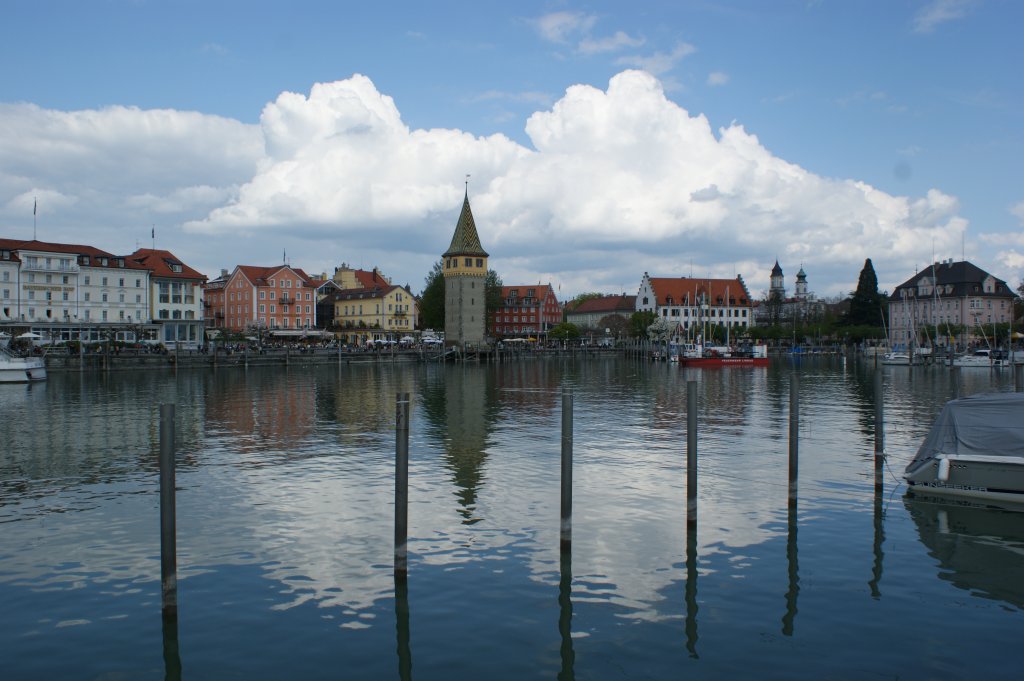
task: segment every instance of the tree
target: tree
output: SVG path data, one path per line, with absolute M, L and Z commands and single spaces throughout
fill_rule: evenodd
M 579 338 L 580 334 L 578 327 L 574 324 L 566 322 L 563 322 L 551 329 L 548 333 L 549 338 L 560 340 L 569 340 Z
M 504 303 L 502 295 L 503 282 L 494 269 L 488 269 L 485 281 L 485 317 L 488 321 L 488 326 L 493 328 L 493 317 L 498 310 L 502 308 Z
M 648 327 L 646 332 L 648 336 L 652 341 L 661 342 L 668 341 L 672 336 L 676 326 L 663 317 L 657 317 Z
M 443 274 L 443 260 L 438 260 L 425 280 L 425 286 L 419 300 L 419 319 L 421 327 L 439 330 L 444 329 L 445 313 L 445 284 Z
M 619 314 L 610 314 L 601 318 L 598 324 L 600 333 L 604 333 L 606 328 L 610 335 L 617 338 L 629 335 L 630 329 L 630 324 L 628 320 Z
M 867 326 L 880 327 L 884 324 L 883 307 L 883 296 L 879 293 L 877 279 L 871 260 L 867 258 L 860 274 L 857 288 L 851 297 L 849 310 L 844 321 L 845 326 Z
M 652 311 L 639 311 L 632 314 L 629 321 L 630 335 L 635 338 L 641 338 L 646 337 L 647 329 L 655 320 L 657 315 Z

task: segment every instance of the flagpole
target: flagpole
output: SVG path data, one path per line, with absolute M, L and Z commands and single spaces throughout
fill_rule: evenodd
M 34 196 L 33 215 L 33 241 L 37 240 L 37 200 Z

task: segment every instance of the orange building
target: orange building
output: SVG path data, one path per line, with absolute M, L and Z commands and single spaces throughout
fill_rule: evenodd
M 212 327 L 237 332 L 260 330 L 282 332 L 301 331 L 314 328 L 316 323 L 316 299 L 314 282 L 303 270 L 286 265 L 267 267 L 238 265 L 229 276 L 222 270 L 222 277 L 208 282 L 205 305 Z

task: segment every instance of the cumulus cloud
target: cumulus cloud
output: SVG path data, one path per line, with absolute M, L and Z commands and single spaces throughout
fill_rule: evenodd
M 91 230 L 111 229 L 111 216 L 124 214 L 147 228 L 154 215 L 179 231 L 175 252 L 208 274 L 238 264 L 273 264 L 285 245 L 293 263 L 313 272 L 327 271 L 342 261 L 359 266 L 379 265 L 398 282 L 418 286 L 449 241 L 461 204 L 466 174 L 476 223 L 493 265 L 507 283 L 547 281 L 562 285 L 562 296 L 583 290 L 634 291 L 644 270 L 663 276 L 744 276 L 754 292 L 765 286 L 776 255 L 786 268 L 802 262 L 818 295 L 851 291 L 865 257 L 873 259 L 883 289 L 901 281 L 929 252 L 957 254 L 965 226 L 956 198 L 934 189 L 919 197 L 892 196 L 856 179 L 826 178 L 775 156 L 739 123 L 714 130 L 703 115 L 694 115 L 666 97 L 660 80 L 643 71 L 625 71 L 613 77 L 605 88 L 573 85 L 550 107 L 537 111 L 526 121 L 529 148 L 502 135 L 476 136 L 456 129 L 409 129 L 394 102 L 364 76 L 315 85 L 308 94 L 284 92 L 265 106 L 257 126 L 186 112 L 151 112 L 122 108 L 93 112 L 54 113 L 23 105 L 0 108 L 0 130 L 17 129 L 18 135 L 0 135 L 0 215 L 24 214 L 35 192 L 51 191 L 68 206 L 49 215 Z M 116 252 L 132 249 L 84 237 L 69 227 L 64 241 L 87 241 Z
M 917 11 L 913 19 L 913 31 L 919 33 L 931 33 L 941 24 L 963 18 L 972 10 L 976 0 L 933 0 Z

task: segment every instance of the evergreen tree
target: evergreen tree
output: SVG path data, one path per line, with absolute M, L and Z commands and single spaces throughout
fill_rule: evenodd
M 883 323 L 883 296 L 879 293 L 877 278 L 870 258 L 867 258 L 861 271 L 857 287 L 850 300 L 849 310 L 846 316 L 845 325 L 852 326 L 866 326 L 881 327 Z
M 488 269 L 485 281 L 485 319 L 487 320 L 488 331 L 493 330 L 493 317 L 499 309 L 503 307 L 502 291 L 503 283 L 501 279 L 494 269 Z

